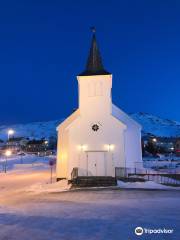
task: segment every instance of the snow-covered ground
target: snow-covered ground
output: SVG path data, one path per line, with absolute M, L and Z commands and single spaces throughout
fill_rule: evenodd
M 143 166 L 146 168 L 157 168 L 164 169 L 164 172 L 166 168 L 167 169 L 166 171 L 178 172 L 180 173 L 180 157 L 176 157 L 172 158 L 169 159 L 164 157 L 164 158 L 159 159 L 159 158 L 148 157 L 144 157 L 143 160 Z
M 0 172 L 3 171 L 4 164 L 6 163 L 6 159 L 7 161 L 7 170 L 19 170 L 23 169 L 23 171 L 25 171 L 31 169 L 37 169 L 35 168 L 41 169 L 46 168 L 50 165 L 48 164 L 50 159 L 54 158 L 54 156 L 48 156 L 42 157 L 35 155 L 25 154 L 27 155 L 21 156 L 13 155 L 7 158 L 4 156 L 0 156 Z
M 166 228 L 175 229 L 173 234 L 144 235 L 140 237 L 142 239 L 175 239 L 179 240 L 179 235 L 180 223 L 179 219 L 180 211 L 180 202 L 179 204 L 180 191 L 148 190 L 126 190 L 116 188 L 108 189 L 107 188 L 83 190 L 72 190 L 68 191 L 69 186 L 66 181 L 55 183 L 55 176 L 53 170 L 53 184 L 50 183 L 50 171 L 48 163 L 49 158 L 38 158 L 35 156 L 25 156 L 21 165 L 21 157 L 9 159 L 9 168 L 7 173 L 0 172 L 0 240 L 18 240 L 22 239 L 31 240 L 52 240 L 56 239 L 69 240 L 82 240 L 86 239 L 109 240 L 139 239 L 134 233 L 135 227 L 139 226 L 147 228 Z
M 166 190 L 178 190 L 179 192 L 180 188 L 180 187 L 173 187 L 160 184 L 152 181 L 140 182 L 128 182 L 118 181 L 118 185 L 122 190 L 122 188 L 125 189 L 150 189 L 159 190 L 157 189 Z

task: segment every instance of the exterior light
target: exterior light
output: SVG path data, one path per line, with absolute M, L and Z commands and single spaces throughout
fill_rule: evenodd
M 4 171 L 6 174 L 7 170 L 7 158 L 12 155 L 12 154 L 11 150 L 6 150 L 5 153 L 6 158 L 4 167 Z
M 109 152 L 113 151 L 115 146 L 112 144 L 107 144 L 109 145 L 105 145 L 105 147 L 108 151 Z
M 5 156 L 8 157 L 12 155 L 12 154 L 11 150 L 6 150 L 5 152 Z
M 111 144 L 110 147 L 110 151 L 113 151 L 114 149 L 114 145 Z
M 47 140 L 44 142 L 47 146 L 48 145 L 48 141 Z
M 157 139 L 155 138 L 152 139 L 153 142 L 157 142 Z
M 13 129 L 9 129 L 7 133 L 8 133 L 8 141 L 11 134 L 12 135 L 13 135 L 15 131 Z
M 10 129 L 9 128 L 8 133 L 9 135 L 13 135 L 14 134 L 14 130 Z
M 78 146 L 78 149 L 81 151 L 86 151 L 87 149 L 87 145 L 82 144 Z

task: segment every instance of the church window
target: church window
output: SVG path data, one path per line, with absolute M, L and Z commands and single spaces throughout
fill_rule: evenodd
M 98 131 L 99 129 L 99 128 L 98 124 L 94 124 L 92 127 L 93 132 L 94 131 Z

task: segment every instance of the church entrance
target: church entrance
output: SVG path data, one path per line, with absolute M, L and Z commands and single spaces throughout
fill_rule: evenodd
M 87 153 L 87 175 L 90 176 L 105 176 L 107 175 L 106 156 L 106 152 L 100 151 L 90 151 L 88 152 Z

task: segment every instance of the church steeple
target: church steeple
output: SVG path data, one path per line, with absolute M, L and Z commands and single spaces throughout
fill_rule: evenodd
M 78 75 L 80 76 L 84 76 L 101 75 L 107 75 L 111 74 L 104 69 L 101 57 L 100 52 L 98 48 L 98 47 L 95 34 L 95 28 L 92 28 L 93 34 L 91 44 L 89 55 L 87 62 L 85 71 Z

